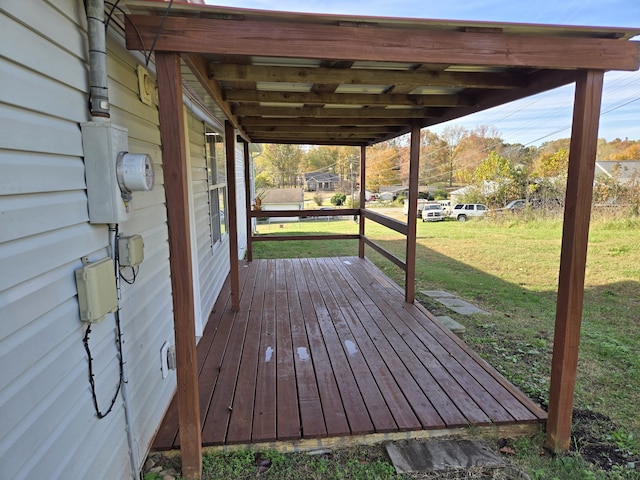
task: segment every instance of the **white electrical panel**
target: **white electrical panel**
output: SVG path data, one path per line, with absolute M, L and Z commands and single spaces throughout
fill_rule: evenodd
M 103 319 L 106 314 L 114 312 L 118 309 L 118 301 L 114 265 L 113 261 L 109 257 L 104 259 L 90 263 L 85 261 L 83 266 L 75 271 L 76 280 L 80 313 L 81 320 L 88 322 L 97 322 Z
M 95 224 L 117 224 L 128 220 L 132 214 L 132 208 L 131 201 L 123 199 L 117 176 L 117 159 L 120 153 L 128 151 L 128 137 L 126 129 L 105 123 L 89 122 L 81 124 L 89 214 L 89 222 Z
M 120 237 L 118 241 L 118 257 L 120 266 L 124 266 L 133 267 L 139 265 L 144 259 L 144 245 L 142 236 L 137 235 L 126 237 Z

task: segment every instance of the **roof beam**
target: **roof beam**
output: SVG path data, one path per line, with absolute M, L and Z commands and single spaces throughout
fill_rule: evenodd
M 411 118 L 353 118 L 340 117 L 330 118 L 312 118 L 308 117 L 302 118 L 296 118 L 292 117 L 284 118 L 264 118 L 253 116 L 247 116 L 242 119 L 243 125 L 249 129 L 256 126 L 268 126 L 272 127 L 281 126 L 314 126 L 318 127 L 331 126 L 342 126 L 346 127 L 353 126 L 408 126 L 412 124 Z
M 387 108 L 331 108 L 315 107 L 263 107 L 259 109 L 262 116 L 285 117 L 312 117 L 320 119 L 333 118 L 426 118 L 441 116 L 441 112 L 428 108 L 385 109 Z M 239 117 L 256 115 L 256 107 L 252 106 L 241 106 L 233 107 L 233 113 Z
M 463 106 L 472 106 L 475 102 L 470 96 L 460 95 L 412 95 L 396 94 L 320 93 L 314 93 L 244 90 L 228 90 L 225 95 L 228 102 L 259 102 L 282 103 L 302 103 L 309 105 L 341 104 L 350 105 L 378 105 L 383 106 L 394 105 L 444 107 Z
M 316 139 L 329 138 L 337 138 L 358 139 L 367 140 L 375 137 L 376 136 L 369 133 L 357 132 L 341 132 L 335 131 L 331 132 L 319 131 L 314 132 L 286 132 L 282 133 L 278 132 L 261 132 L 258 134 L 254 135 L 255 137 L 275 139 L 290 138 L 312 138 Z
M 508 72 L 491 73 L 483 72 L 449 72 L 437 70 L 398 70 L 360 69 L 348 68 L 344 69 L 315 67 L 296 67 L 210 63 L 210 76 L 220 81 L 235 81 L 340 84 L 359 85 L 405 85 L 413 87 L 420 86 L 452 87 L 457 88 L 477 88 L 508 89 L 522 87 L 523 83 L 521 76 Z
M 513 90 L 494 91 L 490 94 L 485 95 L 477 104 L 471 107 L 463 107 L 450 110 L 434 121 L 428 120 L 424 122 L 422 126 L 425 127 L 446 121 L 452 120 L 516 100 L 522 98 L 537 94 L 575 82 L 578 72 L 571 70 L 561 70 L 553 72 L 539 71 L 529 76 L 529 85 L 526 87 L 517 91 Z
M 270 144 L 270 143 L 283 144 L 308 145 L 348 146 L 364 146 L 369 145 L 372 141 L 354 139 L 350 140 L 324 136 L 319 139 L 302 137 L 293 138 L 288 136 L 286 139 L 275 139 L 268 137 L 256 137 L 254 140 L 255 143 Z
M 214 80 L 210 79 L 207 73 L 207 61 L 202 55 L 190 54 L 182 54 L 181 58 L 207 92 L 215 101 L 224 113 L 227 118 L 246 141 L 250 140 L 246 133 L 231 110 L 231 107 L 225 99 L 220 85 Z
M 153 44 L 156 51 L 166 51 L 336 60 L 459 64 L 468 65 L 517 66 L 529 68 L 553 68 L 613 70 L 636 70 L 640 62 L 640 45 L 634 42 L 609 39 L 542 36 L 475 31 L 441 31 L 422 28 L 394 28 L 354 24 L 329 24 L 295 23 L 264 18 L 260 20 L 245 20 L 144 15 L 127 15 L 126 27 L 126 42 L 129 49 L 142 50 Z
M 322 127 L 314 126 L 301 126 L 297 125 L 283 126 L 268 126 L 258 126 L 250 128 L 249 131 L 252 135 L 258 132 L 265 134 L 300 133 L 312 133 L 320 131 L 334 133 L 345 133 L 366 134 L 367 136 L 371 136 L 371 134 L 379 134 L 394 131 L 392 127 L 383 126 L 373 127 L 360 127 L 337 125 L 328 126 L 324 124 Z

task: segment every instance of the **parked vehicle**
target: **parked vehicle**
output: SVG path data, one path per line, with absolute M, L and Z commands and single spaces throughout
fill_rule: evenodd
M 488 207 L 482 204 L 456 204 L 452 210 L 449 216 L 461 222 L 467 221 L 469 217 L 480 217 L 485 215 L 489 211 Z
M 422 212 L 424 207 L 429 204 L 433 204 L 434 202 L 421 198 L 418 198 L 417 203 L 417 218 L 421 218 Z M 403 213 L 404 215 L 408 215 L 409 203 L 408 199 L 405 199 L 403 205 Z
M 446 216 L 449 216 L 451 209 L 452 205 L 451 204 L 451 200 L 439 200 L 437 201 L 441 206 L 443 211 Z
M 513 214 L 521 212 L 527 207 L 527 201 L 524 199 L 518 199 L 512 201 L 508 203 L 505 207 L 492 210 L 492 213 L 498 214 L 507 213 L 511 213 Z
M 446 216 L 445 212 L 440 204 L 435 202 L 431 202 L 424 205 L 421 214 L 422 221 L 425 222 L 430 221 L 428 222 L 444 221 Z

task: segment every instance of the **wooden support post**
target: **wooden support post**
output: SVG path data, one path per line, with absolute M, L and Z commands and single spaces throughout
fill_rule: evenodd
M 366 206 L 366 146 L 362 145 L 360 151 L 360 189 L 359 206 L 360 210 L 359 221 L 359 257 L 364 259 L 365 253 L 365 218 L 363 211 Z
M 238 239 L 237 204 L 236 190 L 235 157 L 236 136 L 234 127 L 229 121 L 225 121 L 225 148 L 226 158 L 228 205 L 226 214 L 227 214 L 229 234 L 230 274 L 231 300 L 232 310 L 238 311 L 240 303 L 239 278 Z
M 578 352 L 583 301 L 586 258 L 597 145 L 597 139 L 603 80 L 603 71 L 587 71 L 579 74 L 576 87 L 568 172 L 558 290 L 548 418 L 547 423 L 547 445 L 552 451 L 561 452 L 568 450 L 570 443 L 573 404 L 578 358 Z
M 174 317 L 174 327 L 177 367 L 177 395 L 183 476 L 190 480 L 200 480 L 202 473 L 202 456 L 196 343 L 193 281 L 188 203 L 187 154 L 183 113 L 180 56 L 174 53 L 155 52 L 159 102 L 159 117 L 168 223 L 171 277 Z
M 406 245 L 406 250 L 405 293 L 405 301 L 413 304 L 415 297 L 416 248 L 417 214 L 418 183 L 420 148 L 420 124 L 414 123 L 411 130 L 410 151 L 409 190 L 408 196 L 409 206 L 408 211 Z
M 252 193 L 251 176 L 251 158 L 249 150 L 249 144 L 244 141 L 244 167 L 245 189 L 246 222 L 247 246 L 247 261 L 251 262 L 253 260 L 252 249 L 252 235 L 253 235 L 251 214 L 252 204 L 251 191 Z

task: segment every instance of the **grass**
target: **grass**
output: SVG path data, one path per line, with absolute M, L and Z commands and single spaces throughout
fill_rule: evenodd
M 466 327 L 465 341 L 527 395 L 547 406 L 562 228 L 561 218 L 524 219 L 511 217 L 504 219 L 427 223 L 418 221 L 416 290 L 443 290 L 456 294 L 488 311 L 491 315 L 459 316 L 418 293 L 417 298 L 436 314 L 448 314 Z M 510 460 L 534 479 L 640 479 L 640 348 L 640 247 L 640 220 L 597 218 L 592 221 L 588 251 L 581 342 L 575 400 L 573 448 L 567 455 L 555 457 L 544 452 L 544 436 L 508 440 L 516 454 Z M 263 475 L 268 478 L 396 478 L 381 448 L 364 447 L 354 450 L 334 451 L 331 457 L 315 458 L 300 454 L 261 453 L 271 459 L 272 465 Z M 254 258 L 274 258 L 357 255 L 357 241 L 301 242 L 264 242 L 254 244 Z M 357 226 L 353 219 L 260 225 L 260 233 L 357 233 Z M 367 221 L 367 235 L 400 257 L 404 256 L 404 237 Z M 238 453 L 236 457 L 213 456 L 209 463 L 233 465 L 243 458 L 248 475 L 237 470 L 234 477 L 212 472 L 208 478 L 248 478 L 257 474 L 254 453 Z M 367 256 L 401 286 L 405 273 L 368 248 Z M 419 478 L 463 478 L 453 476 L 425 477 Z

